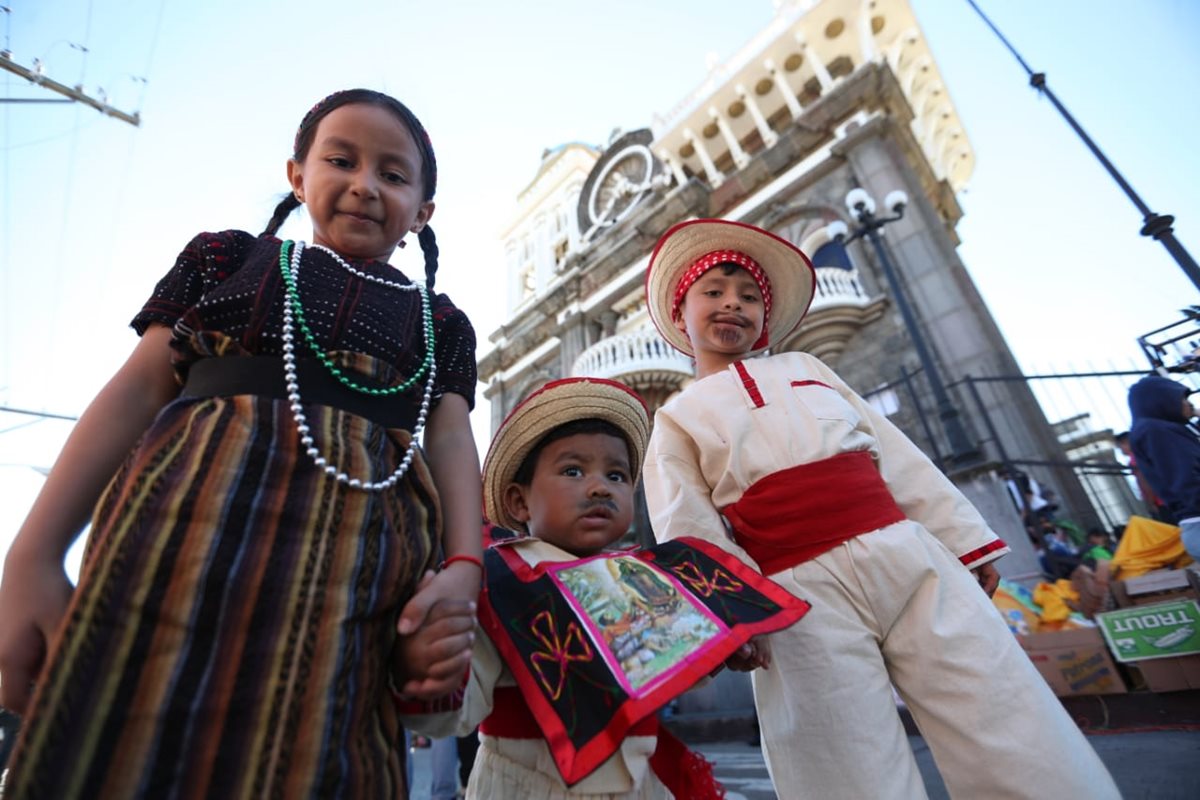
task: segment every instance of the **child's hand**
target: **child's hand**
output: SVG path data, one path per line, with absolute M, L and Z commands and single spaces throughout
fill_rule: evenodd
M 400 690 L 403 695 L 419 700 L 435 700 L 452 692 L 460 686 L 463 674 L 470 662 L 475 624 L 476 603 L 460 600 L 442 600 L 434 604 L 421 627 L 413 634 L 400 637 L 396 645 L 405 670 L 406 679 Z M 427 583 L 433 573 L 429 573 L 423 583 Z
M 725 661 L 726 666 L 732 670 L 742 672 L 748 672 L 760 667 L 764 669 L 769 669 L 771 658 L 769 639 L 765 636 L 754 636 Z
M 463 673 L 469 664 L 476 620 L 475 615 L 476 605 L 474 601 L 449 598 L 435 601 L 427 610 L 422 623 L 416 631 L 408 635 L 401 635 L 396 645 L 405 671 L 405 681 L 401 689 L 402 694 L 420 700 L 434 700 L 449 694 L 460 686 Z M 418 585 L 417 594 L 421 593 L 435 581 L 436 574 L 429 570 Z
M 401 611 L 397 629 L 398 633 L 403 636 L 408 635 L 416 631 L 423 625 L 430 610 L 439 600 L 458 600 L 474 603 L 477 599 L 482 584 L 480 567 L 469 562 L 455 561 L 436 573 L 427 572 L 419 584 L 416 592 Z
M 18 715 L 24 713 L 31 698 L 32 685 L 44 662 L 49 642 L 65 613 L 73 590 L 60 561 L 22 557 L 14 545 L 6 561 L 3 581 L 0 585 L 0 698 L 0 705 Z
M 1000 576 L 992 561 L 971 570 L 981 587 L 989 597 L 993 596 L 999 584 Z

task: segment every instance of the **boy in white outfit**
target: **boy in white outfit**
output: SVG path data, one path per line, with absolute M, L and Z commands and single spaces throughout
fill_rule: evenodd
M 910 709 L 953 797 L 1120 797 L 1107 770 L 1012 636 L 988 597 L 999 579 L 992 562 L 1009 551 L 968 501 L 917 447 L 816 358 L 796 351 L 751 359 L 796 330 L 814 295 L 814 274 L 808 259 L 792 244 L 766 231 L 737 222 L 701 219 L 675 225 L 658 241 L 647 271 L 647 304 L 652 319 L 668 343 L 696 359 L 697 381 L 658 410 L 643 470 L 647 501 L 657 539 L 697 536 L 725 548 L 814 606 L 806 619 L 759 642 L 759 656 L 769 652 L 772 666 L 752 673 L 764 754 L 780 798 L 918 798 L 926 795 L 892 695 L 893 684 Z

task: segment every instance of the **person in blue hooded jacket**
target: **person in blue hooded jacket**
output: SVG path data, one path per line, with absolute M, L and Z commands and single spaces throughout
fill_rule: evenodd
M 1192 390 L 1182 384 L 1154 374 L 1141 379 L 1130 388 L 1128 398 L 1133 420 L 1130 432 L 1130 441 L 1134 457 L 1146 480 L 1158 495 L 1165 501 L 1181 528 L 1184 547 L 1194 560 L 1200 561 L 1200 440 L 1187 422 L 1197 413 L 1189 399 Z

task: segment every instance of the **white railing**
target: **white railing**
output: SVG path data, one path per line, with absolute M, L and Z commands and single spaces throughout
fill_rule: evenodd
M 692 360 L 671 347 L 652 329 L 642 329 L 632 333 L 616 335 L 603 339 L 580 354 L 572 367 L 572 375 L 617 379 L 650 372 L 663 373 L 674 373 L 690 377 L 693 373 Z
M 652 373 L 665 373 L 689 376 L 693 374 L 692 360 L 674 349 L 663 340 L 653 328 L 643 328 L 633 332 L 608 337 L 588 348 L 575 360 L 571 375 L 617 379 Z M 809 312 L 840 306 L 866 307 L 871 300 L 862 288 L 856 271 L 833 267 L 816 268 L 816 293 Z
M 849 306 L 864 307 L 869 304 L 870 299 L 861 287 L 856 270 L 848 270 L 836 267 L 816 267 L 816 293 L 810 308 L 810 313 L 821 309 L 838 306 Z

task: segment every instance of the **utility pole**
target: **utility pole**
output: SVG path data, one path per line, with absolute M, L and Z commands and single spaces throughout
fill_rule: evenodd
M 1074 118 L 1047 85 L 1045 73 L 1034 71 L 973 0 L 966 0 L 1026 71 L 1030 80 L 1030 85 L 1047 98 L 1101 164 L 1143 216 L 1143 225 L 1140 234 L 1159 241 L 1197 289 L 1200 289 L 1200 266 L 1184 246 L 1174 235 L 1173 229 L 1174 217 L 1168 214 L 1158 214 L 1147 205 Z
M 136 126 L 140 126 L 140 116 L 138 112 L 128 113 L 112 107 L 104 100 L 95 98 L 85 93 L 81 84 L 71 87 L 44 76 L 42 64 L 35 58 L 33 68 L 25 67 L 13 61 L 11 52 L 7 50 L 0 50 L 0 68 L 20 76 L 34 84 L 64 96 L 69 99 L 61 100 L 0 99 L 0 103 L 9 102 L 81 102 L 107 115 Z

